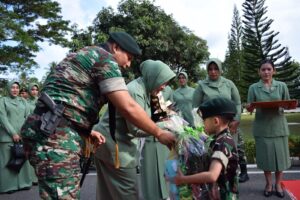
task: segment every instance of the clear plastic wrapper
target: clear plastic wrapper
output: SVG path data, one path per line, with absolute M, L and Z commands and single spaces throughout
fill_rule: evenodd
M 175 148 L 170 153 L 168 160 L 166 160 L 165 168 L 165 172 L 166 180 L 170 182 L 170 200 L 177 200 L 182 199 L 186 200 L 191 199 L 208 199 L 207 194 L 206 185 L 190 184 L 192 185 L 183 185 L 177 186 L 171 182 L 176 175 L 179 168 L 184 175 L 189 175 L 197 173 L 208 170 L 209 162 L 207 151 L 205 147 L 205 140 L 207 139 L 207 135 L 203 131 L 203 125 L 200 123 L 196 124 L 196 128 L 195 129 L 188 127 L 186 123 L 180 116 L 176 115 L 172 115 L 168 120 L 159 123 L 159 127 L 167 129 L 174 133 L 177 137 Z

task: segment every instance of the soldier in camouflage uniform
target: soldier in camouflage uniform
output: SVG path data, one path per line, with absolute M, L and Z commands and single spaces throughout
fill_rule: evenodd
M 34 168 L 38 177 L 40 197 L 43 199 L 79 199 L 80 195 L 79 191 L 80 173 L 79 160 L 81 152 L 81 137 L 89 138 L 97 145 L 101 144 L 104 139 L 100 133 L 96 132 L 91 132 L 92 127 L 98 120 L 98 113 L 102 106 L 109 100 L 126 119 L 141 129 L 157 137 L 159 141 L 165 144 L 172 144 L 174 141 L 174 137 L 170 132 L 159 129 L 151 120 L 140 106 L 130 97 L 119 67 L 125 68 L 130 66 L 133 55 L 140 55 L 141 51 L 136 42 L 130 35 L 124 32 L 115 32 L 110 34 L 108 41 L 100 47 L 96 46 L 86 47 L 68 56 L 55 67 L 51 71 L 45 81 L 41 93 L 45 93 L 58 105 L 62 104 L 64 107 L 63 116 L 54 130 L 54 133 L 48 135 L 44 134 L 41 124 L 43 114 L 48 113 L 50 109 L 42 101 L 42 96 L 38 101 L 38 103 L 32 115 L 29 116 L 22 128 L 21 134 L 29 154 L 29 159 Z
M 209 171 L 199 173 L 191 175 L 184 176 L 179 172 L 173 181 L 177 184 L 197 184 L 210 183 L 210 198 L 212 199 L 233 200 L 238 198 L 238 178 L 237 174 L 238 164 L 238 160 L 237 149 L 234 141 L 229 131 L 228 125 L 233 119 L 237 111 L 234 102 L 226 98 L 219 97 L 212 99 L 205 102 L 199 107 L 204 123 L 206 133 L 213 135 L 212 140 L 209 146 L 209 152 L 211 155 L 211 162 L 209 167 Z

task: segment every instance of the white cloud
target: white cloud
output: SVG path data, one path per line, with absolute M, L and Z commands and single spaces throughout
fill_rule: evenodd
M 242 0 L 183 0 L 155 0 L 154 4 L 161 7 L 168 14 L 172 14 L 174 18 L 180 25 L 188 28 L 193 31 L 197 35 L 207 41 L 211 57 L 217 57 L 223 60 L 226 52 L 228 36 L 231 26 L 233 14 L 233 8 L 235 3 L 239 11 L 242 18 Z M 269 0 L 264 3 L 268 8 L 267 17 L 274 20 L 271 26 L 271 30 L 280 32 L 277 38 L 282 46 L 288 46 L 291 55 L 295 60 L 300 61 L 300 39 L 298 36 L 300 29 L 299 23 L 300 19 L 300 11 L 299 13 L 300 4 L 300 0 L 290 0 L 286 1 L 278 0 Z M 110 6 L 116 10 L 119 0 L 71 0 L 58 0 L 61 4 L 63 18 L 69 20 L 73 23 L 77 23 L 80 28 L 84 28 L 91 24 L 97 13 L 104 7 Z M 43 51 L 39 53 L 36 61 L 43 67 L 47 67 L 50 62 L 60 60 L 65 56 L 66 50 L 60 50 L 60 47 L 56 47 L 52 46 L 48 47 L 44 46 Z
M 49 69 L 49 64 L 52 62 L 60 62 L 66 55 L 68 51 L 68 49 L 66 48 L 62 48 L 61 46 L 55 45 L 48 45 L 47 43 L 43 43 L 42 45 L 41 43 L 42 50 L 35 55 L 37 55 L 35 60 L 39 65 L 40 67 L 34 71 L 34 76 L 39 78 L 40 81 L 43 76 L 44 76 Z
M 96 17 L 97 12 L 99 12 L 102 4 L 97 4 L 97 6 L 92 6 L 96 4 L 90 4 L 89 9 L 86 9 L 86 4 L 82 6 L 82 3 L 87 3 L 86 1 L 82 0 L 71 0 L 73 1 L 65 0 L 58 0 L 61 6 L 62 10 L 61 14 L 62 14 L 64 20 L 70 20 L 72 25 L 74 23 L 78 24 L 78 28 L 82 28 L 83 29 L 92 24 L 93 19 Z M 66 55 L 68 51 L 68 48 L 63 48 L 57 45 L 50 45 L 47 43 L 41 43 L 42 50 L 36 54 L 35 60 L 39 65 L 41 67 L 35 70 L 34 76 L 39 78 L 39 81 L 43 77 L 48 70 L 49 63 L 54 62 L 60 62 Z M 87 2 L 92 2 L 93 0 Z
M 232 16 L 234 4 L 234 0 L 228 0 L 224 1 L 216 0 L 205 1 L 201 0 L 187 0 L 183 1 L 179 0 L 173 0 L 171 4 L 169 0 L 157 0 L 155 4 L 160 6 L 161 8 L 165 10 L 167 14 L 172 14 L 174 18 L 181 26 L 185 26 L 192 30 L 197 35 L 207 41 L 211 57 L 218 57 L 221 59 L 223 58 L 226 50 L 228 34 L 230 30 L 232 20 Z
M 63 17 L 65 20 L 69 20 L 73 23 L 77 23 L 80 28 L 84 28 L 86 27 L 86 23 L 85 21 L 86 17 L 85 17 L 88 12 L 83 11 L 80 5 L 80 0 L 71 0 L 73 1 L 67 0 L 58 0 L 58 1 L 60 4 L 62 9 L 62 13 Z
M 155 4 L 159 6 L 169 14 L 172 14 L 174 18 L 178 21 L 180 25 L 187 27 L 200 37 L 207 40 L 211 57 L 218 57 L 222 60 L 224 59 L 227 46 L 228 34 L 230 31 L 233 14 L 233 8 L 235 3 L 242 18 L 243 13 L 242 10 L 242 3 L 245 1 L 237 0 L 225 0 L 227 1 L 213 0 L 208 1 L 202 0 L 172 0 L 171 4 L 169 0 L 157 0 Z M 298 25 L 300 18 L 300 14 L 299 10 L 300 6 L 300 0 L 294 0 L 285 1 L 277 0 L 273 0 L 271 1 L 266 1 L 264 6 L 268 6 L 268 11 L 266 15 L 269 18 L 274 20 L 271 26 L 271 30 L 279 31 L 280 33 L 277 38 L 282 46 L 288 46 L 291 56 L 298 61 L 300 61 L 300 41 L 298 34 L 300 30 L 300 26 Z

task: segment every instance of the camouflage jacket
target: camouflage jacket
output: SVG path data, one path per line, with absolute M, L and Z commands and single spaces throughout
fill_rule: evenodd
M 88 135 L 93 126 L 98 120 L 98 114 L 100 109 L 106 102 L 105 94 L 113 91 L 122 90 L 127 90 L 127 88 L 118 65 L 111 54 L 102 48 L 95 46 L 87 47 L 80 50 L 76 53 L 73 53 L 69 55 L 55 67 L 51 71 L 46 79 L 41 92 L 46 92 L 54 101 L 63 103 L 65 106 L 64 116 L 72 122 L 72 124 L 79 128 Z
M 220 134 L 214 135 L 211 142 L 209 146 L 209 151 L 211 154 L 211 159 L 217 159 L 222 163 L 223 167 L 220 175 L 217 181 L 217 183 L 220 189 L 220 195 L 221 199 L 234 199 L 231 196 L 238 193 L 238 178 L 237 174 L 238 162 L 238 155 L 236 146 L 233 139 L 231 135 L 227 129 L 224 129 Z

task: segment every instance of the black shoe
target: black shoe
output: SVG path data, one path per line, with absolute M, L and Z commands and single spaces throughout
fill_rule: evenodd
M 264 195 L 265 197 L 269 197 L 272 196 L 273 192 L 273 187 L 272 185 L 271 191 L 267 191 L 267 189 L 265 186 Z
M 249 177 L 247 173 L 240 173 L 239 176 L 239 182 L 242 183 L 243 183 L 249 180 Z
M 30 187 L 25 187 L 23 188 L 19 189 L 21 190 L 30 190 L 32 188 Z
M 18 190 L 11 190 L 4 193 L 8 194 L 12 194 L 16 192 Z
M 34 186 L 37 186 L 38 184 L 38 182 L 32 182 L 33 187 Z
M 285 194 L 283 190 L 282 191 L 282 192 L 277 191 L 277 187 L 275 184 L 275 192 L 276 196 L 281 197 L 279 198 L 284 198 Z

